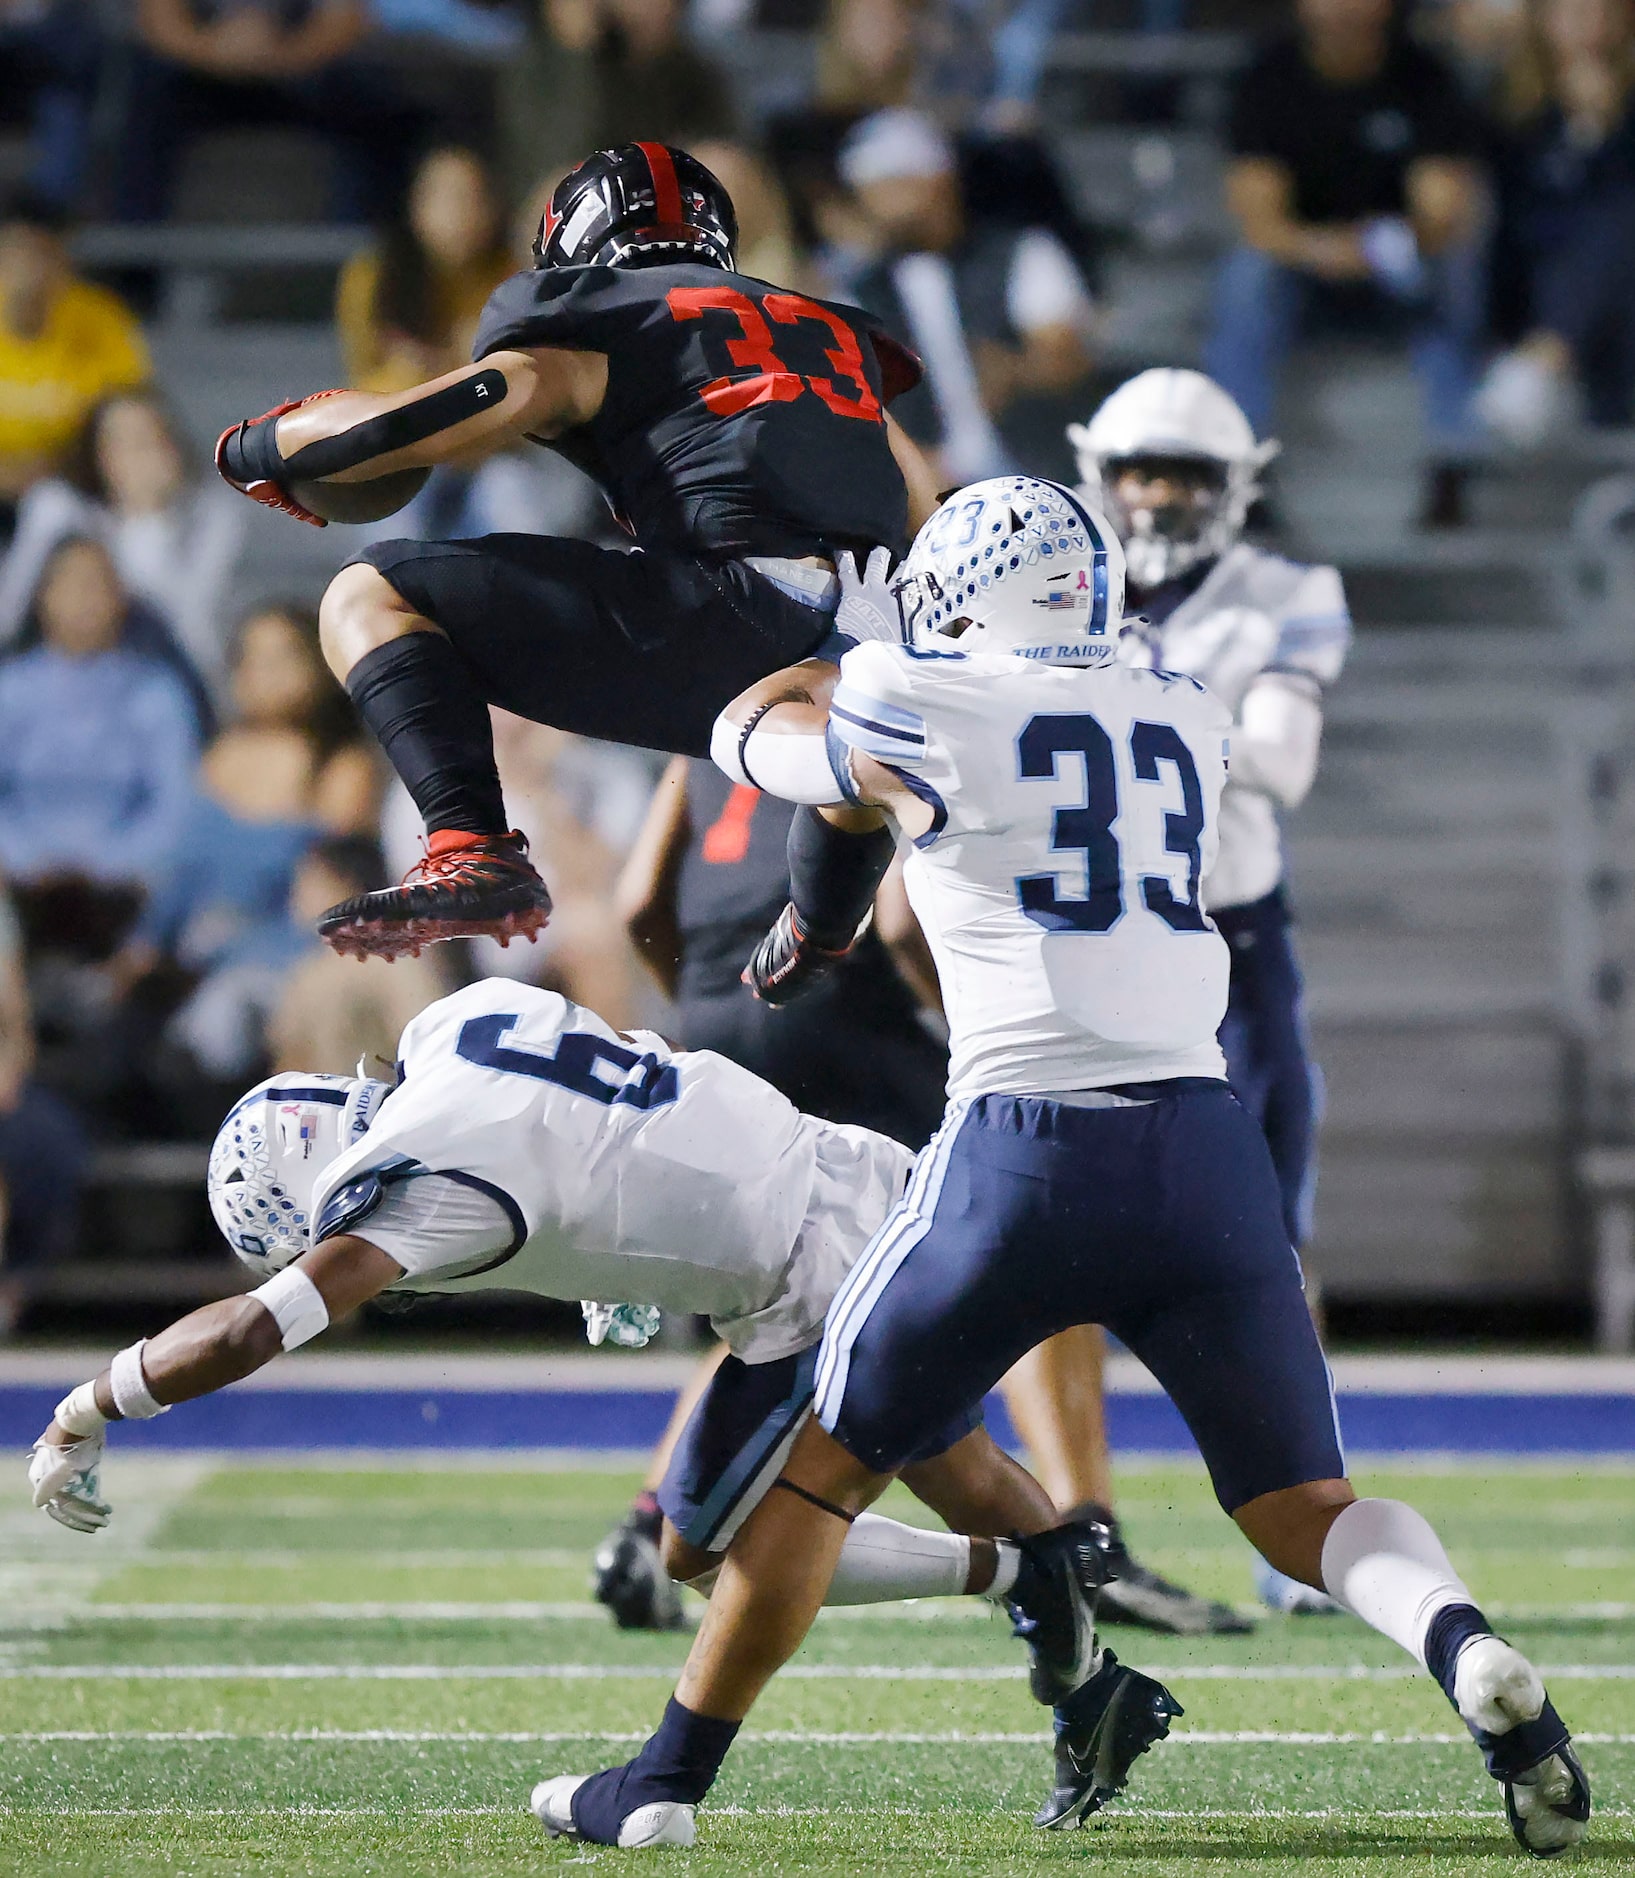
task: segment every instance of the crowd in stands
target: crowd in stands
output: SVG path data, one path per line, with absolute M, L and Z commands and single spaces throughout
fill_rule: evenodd
M 31 1278 L 73 1235 L 74 1197 L 93 1139 L 207 1135 L 229 1096 L 269 1066 L 349 1071 L 361 1055 L 390 1059 L 401 1023 L 463 971 L 541 973 L 622 1024 L 655 1012 L 614 910 L 614 879 L 641 822 L 655 766 L 510 719 L 498 725 L 508 798 L 557 894 L 557 915 L 540 948 L 469 948 L 390 967 L 336 960 L 311 937 L 314 912 L 412 862 L 418 827 L 322 664 L 309 589 L 259 597 L 241 588 L 248 516 L 175 417 L 130 303 L 72 262 L 76 224 L 163 222 L 194 144 L 217 127 L 297 125 L 328 151 L 331 219 L 367 230 L 336 283 L 335 332 L 350 383 L 395 390 L 464 361 L 483 301 L 527 255 L 544 193 L 586 149 L 638 137 L 686 143 L 724 179 L 739 205 L 743 272 L 868 305 L 916 347 L 929 371 L 898 413 L 954 483 L 1013 467 L 1063 471 L 1062 426 L 1105 389 L 1103 244 L 1062 177 L 1045 90 L 1055 33 L 1102 22 L 1085 0 L 139 0 L 0 0 L 0 128 L 23 154 L 0 216 L 0 1034 L 1 1336 L 27 1301 Z M 1426 526 L 1458 525 L 1482 459 L 1575 425 L 1628 426 L 1635 401 L 1635 0 L 1290 0 L 1286 14 L 1229 0 L 1228 22 L 1258 31 L 1218 122 L 1233 242 L 1219 258 L 1203 363 L 1268 431 L 1288 356 L 1312 328 L 1339 323 L 1405 349 L 1419 378 L 1427 437 Z M 609 523 L 585 479 L 541 451 L 438 474 L 381 533 L 435 537 L 524 528 L 608 539 Z M 750 95 L 732 81 L 731 42 L 757 27 L 804 30 L 813 56 Z M 1137 29 L 1184 32 L 1196 0 L 1142 0 Z M 1114 108 L 1139 121 L 1158 94 L 1134 82 Z

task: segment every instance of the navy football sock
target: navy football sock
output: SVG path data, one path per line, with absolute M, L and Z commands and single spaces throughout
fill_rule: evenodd
M 1499 1734 L 1465 1724 L 1482 1750 L 1489 1773 L 1498 1779 L 1526 1771 L 1565 1746 L 1571 1736 L 1547 1698 L 1539 1717 Z M 1447 1606 L 1433 1617 L 1425 1638 L 1425 1664 L 1455 1708 L 1455 1669 L 1460 1651 L 1469 1640 L 1495 1633 L 1480 1609 L 1464 1603 Z
M 423 815 L 428 831 L 456 830 L 501 836 L 509 830 L 494 756 L 489 708 L 465 662 L 443 634 L 415 630 L 375 648 L 352 666 L 345 687 Z
M 671 1697 L 659 1727 L 631 1763 L 590 1776 L 574 1793 L 571 1810 L 575 1827 L 587 1840 L 616 1846 L 621 1823 L 639 1808 L 657 1802 L 698 1803 L 710 1790 L 741 1723 L 698 1715 Z
M 1492 1634 L 1492 1627 L 1479 1608 L 1467 1603 L 1447 1605 L 1433 1617 L 1425 1637 L 1425 1655 L 1426 1667 L 1439 1684 L 1450 1703 L 1456 1703 L 1454 1673 L 1458 1656 L 1464 1644 L 1477 1637 Z

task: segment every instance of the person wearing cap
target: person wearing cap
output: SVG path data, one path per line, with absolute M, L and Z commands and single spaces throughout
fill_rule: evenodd
M 879 244 L 878 257 L 854 285 L 856 300 L 914 347 L 926 367 L 925 383 L 900 401 L 901 422 L 913 439 L 936 451 L 945 480 L 960 483 L 1015 467 L 1001 420 L 1022 396 L 1063 393 L 1089 371 L 1095 306 L 1081 271 L 1063 242 L 1047 228 L 978 220 L 969 213 L 954 145 L 929 116 L 909 109 L 889 109 L 865 118 L 846 138 L 839 157 L 840 178 L 855 198 Z

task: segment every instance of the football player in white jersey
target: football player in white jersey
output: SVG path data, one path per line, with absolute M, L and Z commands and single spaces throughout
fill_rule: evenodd
M 587 1316 L 639 1342 L 662 1310 L 707 1314 L 729 1348 L 677 1444 L 658 1496 L 666 1517 L 665 1563 L 675 1578 L 705 1584 L 737 1525 L 769 1487 L 812 1403 L 819 1333 L 832 1296 L 903 1189 L 912 1156 L 876 1132 L 807 1118 L 768 1084 L 713 1052 L 673 1052 L 651 1032 L 624 1036 L 556 993 L 494 979 L 444 998 L 413 1019 L 401 1038 L 398 1083 L 285 1073 L 255 1087 L 229 1112 L 212 1149 L 207 1187 L 214 1217 L 240 1259 L 266 1281 L 249 1294 L 209 1305 L 116 1355 L 109 1369 L 65 1398 L 30 1460 L 34 1502 L 67 1527 L 93 1532 L 109 1520 L 98 1477 L 107 1422 L 148 1416 L 241 1379 L 382 1292 L 512 1289 L 563 1299 L 618 1296 L 638 1305 L 586 1305 Z M 1095 1553 L 1107 1534 L 1062 1523 L 1042 1488 L 994 1444 L 966 1404 L 904 1470 L 909 1484 L 958 1531 L 939 1534 L 872 1517 L 853 1528 L 833 1592 L 838 1604 L 979 1592 L 1003 1602 L 1045 1670 L 1075 1673 L 1092 1620 L 1078 1547 Z M 1141 1678 L 1155 1701 L 1174 1706 L 1160 1686 Z
M 1277 1172 L 1291 1241 L 1300 1249 L 1309 1235 L 1320 1083 L 1310 1058 L 1285 885 L 1280 815 L 1302 803 L 1316 778 L 1324 691 L 1341 674 L 1352 631 L 1340 574 L 1333 566 L 1300 564 L 1241 540 L 1243 525 L 1276 442 L 1258 443 L 1246 417 L 1227 393 L 1196 370 L 1152 369 L 1128 381 L 1105 401 L 1086 426 L 1069 426 L 1082 480 L 1080 498 L 1109 516 L 1125 547 L 1132 612 L 1140 617 L 1119 648 L 1131 662 L 1189 674 L 1204 683 L 1233 712 L 1231 771 L 1220 806 L 1218 855 L 1203 887 L 1205 905 L 1231 950 L 1231 986 L 1221 1039 L 1234 1092 L 1262 1124 Z
M 1230 990 L 1220 1037 L 1234 1094 L 1262 1125 L 1279 1181 L 1290 1241 L 1303 1251 L 1311 1226 L 1322 1081 L 1311 1056 L 1285 881 L 1280 816 L 1305 800 L 1317 771 L 1324 690 L 1339 676 L 1350 642 L 1350 617 L 1338 569 L 1297 563 L 1240 539 L 1275 441 L 1260 442 L 1232 397 L 1199 371 L 1159 368 L 1142 372 L 1117 389 L 1084 425 L 1067 429 L 1078 460 L 1081 499 L 1110 518 L 1125 548 L 1133 628 L 1121 638 L 1120 653 L 1132 662 L 1187 673 L 1204 682 L 1234 713 L 1231 772 L 1221 801 L 1218 857 L 1203 887 L 1205 905 L 1231 953 Z M 1290 1612 L 1332 1612 L 1333 1601 L 1258 1562 L 1257 1585 L 1269 1605 Z M 1054 1405 L 1044 1401 L 1037 1410 L 1048 1424 Z
M 1217 1035 L 1227 998 L 1228 954 L 1200 899 L 1216 854 L 1230 710 L 1192 679 L 1120 662 L 1124 559 L 1112 527 L 1059 485 L 1005 477 L 956 493 L 924 527 L 897 582 L 908 643 L 865 643 L 845 656 L 831 697 L 800 667 L 737 701 L 717 745 L 741 775 L 840 812 L 834 841 L 791 842 L 792 902 L 750 965 L 757 983 L 778 987 L 838 950 L 864 906 L 865 852 L 883 812 L 912 847 L 905 883 L 939 968 L 951 1033 L 950 1108 L 903 1197 L 830 1305 L 818 1368 L 816 1408 L 778 1479 L 729 1547 L 706 1618 L 659 1730 L 626 1766 L 541 1782 L 532 1804 L 548 1831 L 615 1845 L 661 1832 L 683 1841 L 749 1706 L 806 1633 L 852 1524 L 931 1429 L 986 1392 L 1026 1349 L 1081 1321 L 1106 1324 L 1145 1362 L 1189 1422 L 1223 1507 L 1274 1565 L 1333 1596 L 1430 1670 L 1481 1746 L 1520 1843 L 1547 1855 L 1584 1836 L 1590 1789 L 1536 1670 L 1489 1626 L 1426 1521 L 1402 1502 L 1357 1499 L 1346 1477 L 1328 1372 L 1307 1310 L 1264 1135 L 1229 1090 Z M 1093 1715 L 1059 1702 L 1055 1787 L 1040 1824 L 1075 1823 L 1097 1802 L 1093 1769 L 1115 1713 L 1144 1718 L 1139 1691 L 1108 1701 L 1105 1686 L 1123 1673 L 1108 1655 L 1080 1692 L 1098 1698 Z

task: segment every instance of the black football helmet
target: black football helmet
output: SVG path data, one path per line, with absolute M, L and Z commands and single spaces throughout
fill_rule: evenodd
M 695 260 L 730 270 L 737 237 L 737 218 L 728 192 L 706 167 L 683 150 L 655 143 L 636 143 L 596 152 L 573 169 L 554 189 L 533 245 L 535 267 L 573 267 L 598 264 L 631 267 Z

